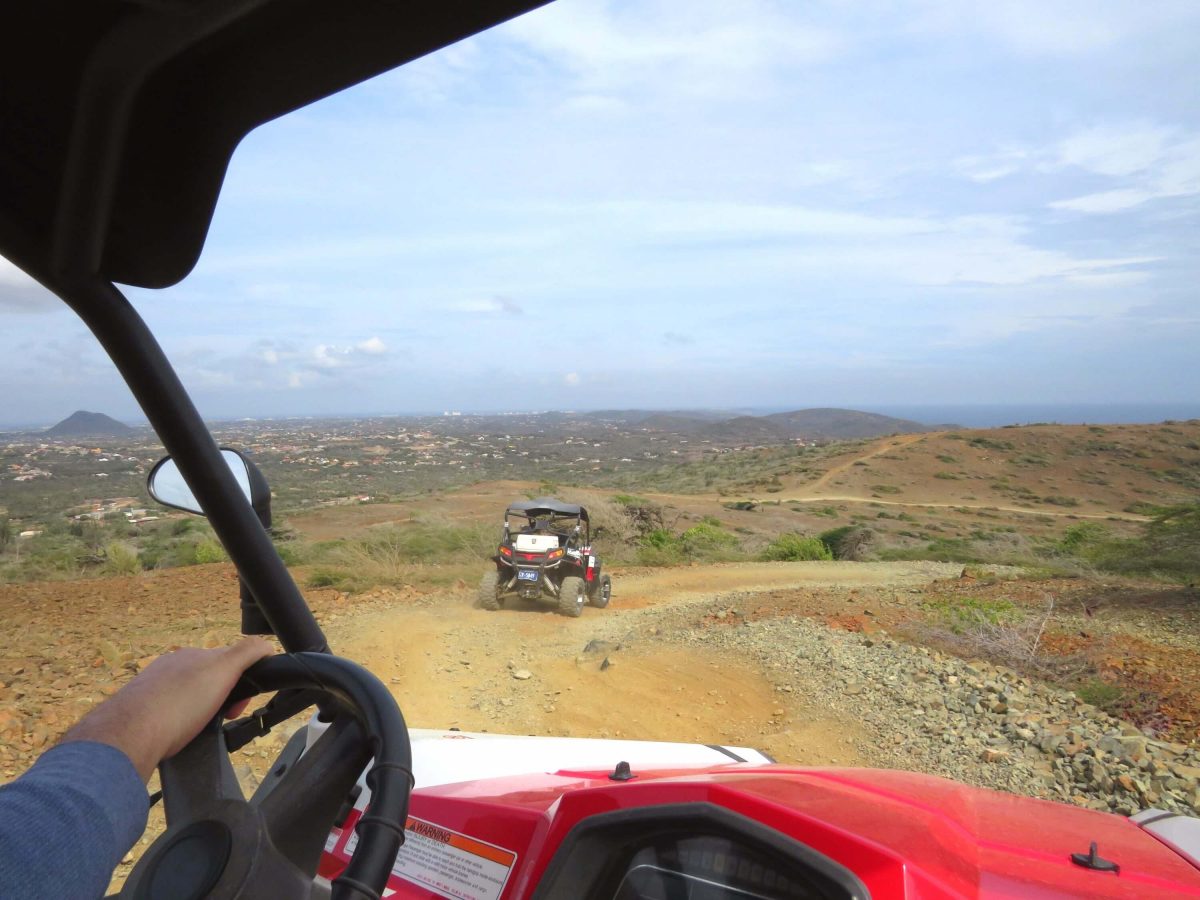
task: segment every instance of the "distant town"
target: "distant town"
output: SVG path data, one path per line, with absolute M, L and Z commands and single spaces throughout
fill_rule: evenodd
M 333 503 L 372 502 L 483 480 L 535 479 L 614 484 L 635 473 L 755 449 L 816 446 L 841 439 L 920 429 L 917 423 L 864 413 L 823 410 L 806 417 L 797 412 L 774 417 L 735 416 L 727 419 L 718 413 L 665 413 L 622 411 L 579 414 L 554 412 L 481 416 L 450 410 L 439 416 L 348 419 L 285 419 L 218 423 L 211 427 L 219 443 L 248 452 L 267 473 L 281 511 Z M 164 450 L 149 428 L 130 428 L 98 413 L 78 413 L 48 431 L 0 434 L 0 509 L 28 532 L 49 515 L 88 519 L 120 517 L 135 525 L 158 518 L 149 510 L 143 482 Z

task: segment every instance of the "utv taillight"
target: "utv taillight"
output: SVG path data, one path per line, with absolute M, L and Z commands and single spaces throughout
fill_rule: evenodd
M 549 559 L 554 559 L 562 557 L 564 554 L 564 550 L 560 548 L 551 551 L 548 556 Z
M 502 545 L 499 548 L 499 553 L 504 556 L 508 557 L 512 557 L 512 549 L 506 546 Z

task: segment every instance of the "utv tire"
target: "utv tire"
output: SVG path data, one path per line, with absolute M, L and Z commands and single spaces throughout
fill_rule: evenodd
M 611 596 L 611 577 L 606 574 L 601 576 L 594 589 L 590 601 L 592 606 L 598 608 L 605 608 L 609 603 Z
M 585 583 L 583 579 L 575 576 L 568 576 L 563 579 L 560 588 L 558 603 L 558 609 L 561 614 L 571 617 L 579 617 L 587 600 Z
M 481 580 L 478 591 L 477 604 L 479 608 L 490 611 L 500 610 L 501 602 L 499 596 L 499 572 L 494 569 L 485 573 Z

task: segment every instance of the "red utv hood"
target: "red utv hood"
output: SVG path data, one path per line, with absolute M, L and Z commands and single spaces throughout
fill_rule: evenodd
M 853 871 L 874 898 L 1027 897 L 1200 897 L 1200 870 L 1126 818 L 964 786 L 947 780 L 903 772 L 860 769 L 808 769 L 733 763 L 715 766 L 634 771 L 638 778 L 621 783 L 608 779 L 609 771 L 560 769 L 552 773 L 493 778 L 418 788 L 412 798 L 410 827 L 434 827 L 489 848 L 507 862 L 500 898 L 531 897 L 556 850 L 573 827 L 593 816 L 624 809 L 686 803 L 710 803 L 772 828 Z M 1072 854 L 1085 853 L 1094 841 L 1100 855 L 1121 865 L 1117 874 L 1086 869 L 1070 861 Z M 330 875 L 341 869 L 357 810 L 325 858 L 321 871 Z M 428 897 L 445 896 L 396 877 L 391 884 L 400 896 Z

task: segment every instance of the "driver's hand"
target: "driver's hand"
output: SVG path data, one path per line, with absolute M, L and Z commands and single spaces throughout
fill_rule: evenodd
M 230 647 L 206 650 L 186 647 L 161 656 L 111 698 L 90 712 L 64 736 L 63 742 L 89 740 L 111 745 L 127 755 L 144 781 L 148 781 L 160 761 L 179 752 L 219 710 L 241 675 L 250 665 L 273 652 L 272 645 L 259 638 L 245 638 Z

